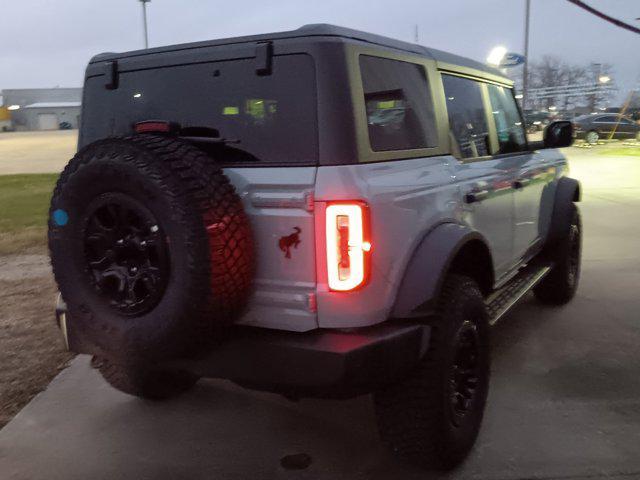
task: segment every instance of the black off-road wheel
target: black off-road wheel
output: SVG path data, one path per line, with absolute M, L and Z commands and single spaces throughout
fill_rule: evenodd
M 120 391 L 136 397 L 152 400 L 166 400 L 177 396 L 187 391 L 197 382 L 198 378 L 185 372 L 163 371 L 151 365 L 146 365 L 139 362 L 131 364 L 116 363 L 103 357 L 92 357 L 92 366 L 98 370 L 106 381 L 113 387 Z
M 85 147 L 71 160 L 59 178 L 51 203 L 49 227 L 49 245 L 54 275 L 68 309 L 68 317 L 75 331 L 81 333 L 81 340 L 103 351 L 123 365 L 142 365 L 198 352 L 214 342 L 219 331 L 238 317 L 249 293 L 253 275 L 254 256 L 250 226 L 240 199 L 216 162 L 198 148 L 174 138 L 150 135 L 139 135 L 125 138 L 108 138 Z M 135 385 L 149 369 L 140 367 L 132 377 Z M 127 382 L 109 380 L 116 386 Z
M 383 440 L 395 454 L 411 463 L 433 470 L 450 470 L 464 460 L 475 443 L 481 424 L 488 391 L 490 372 L 490 346 L 488 317 L 482 295 L 475 281 L 465 276 L 451 275 L 445 280 L 437 314 L 432 325 L 429 351 L 418 367 L 405 380 L 373 394 L 380 433 Z
M 546 255 L 553 261 L 553 267 L 549 273 L 534 289 L 534 293 L 537 299 L 545 304 L 558 305 L 566 304 L 574 297 L 578 287 L 581 268 L 581 258 L 582 228 L 580 214 L 576 205 L 572 203 L 570 221 L 563 235 L 557 242 L 548 246 Z

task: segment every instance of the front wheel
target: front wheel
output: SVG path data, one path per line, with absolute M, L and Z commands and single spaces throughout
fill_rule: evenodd
M 597 131 L 592 130 L 587 133 L 585 137 L 586 142 L 590 144 L 595 144 L 597 143 L 599 139 L 599 135 Z
M 571 220 L 562 238 L 556 243 L 548 247 L 550 256 L 554 262 L 551 272 L 534 288 L 534 293 L 537 299 L 544 303 L 555 305 L 561 305 L 570 301 L 575 295 L 579 281 L 581 266 L 581 255 L 582 227 L 579 211 L 575 204 L 572 204 Z
M 419 365 L 407 378 L 374 394 L 375 406 L 381 437 L 394 453 L 410 462 L 430 469 L 445 470 L 452 469 L 464 460 L 474 444 L 480 428 L 488 391 L 490 372 L 489 322 L 483 298 L 476 282 L 465 276 L 451 275 L 446 278 L 437 314 L 432 326 L 429 351 Z

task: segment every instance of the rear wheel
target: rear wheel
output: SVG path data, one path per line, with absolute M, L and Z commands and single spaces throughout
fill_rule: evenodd
M 551 271 L 534 289 L 534 293 L 537 299 L 544 303 L 555 305 L 561 305 L 570 301 L 575 295 L 579 281 L 581 266 L 581 252 L 582 230 L 580 214 L 576 205 L 572 204 L 571 220 L 562 237 L 554 244 L 547 247 L 548 255 L 554 263 Z
M 587 133 L 585 137 L 586 142 L 590 144 L 595 144 L 597 143 L 599 139 L 599 135 L 597 131 L 593 130 L 592 130 L 588 132 Z
M 425 357 L 409 377 L 374 394 L 374 400 L 381 437 L 394 453 L 410 462 L 432 469 L 449 470 L 464 460 L 474 444 L 481 425 L 489 384 L 490 369 L 489 322 L 483 298 L 476 282 L 466 276 L 450 275 L 445 282 L 437 316 L 432 326 L 429 350 Z

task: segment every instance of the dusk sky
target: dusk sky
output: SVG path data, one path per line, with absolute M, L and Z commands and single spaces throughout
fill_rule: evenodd
M 275 2 L 248 0 L 221 1 L 207 0 L 152 0 L 148 7 L 150 45 L 154 46 L 274 31 L 290 30 L 309 23 L 332 23 L 413 42 L 414 23 L 419 25 L 420 43 L 483 61 L 492 47 L 500 44 L 515 52 L 523 51 L 524 0 L 412 0 L 380 1 L 330 0 L 311 2 L 287 0 Z M 134 50 L 143 47 L 141 7 L 137 0 L 2 0 L 3 27 L 0 31 L 2 50 L 0 66 L 0 88 L 81 86 L 84 67 L 90 57 L 98 52 Z M 620 100 L 640 81 L 640 35 L 619 28 L 593 16 L 564 0 L 532 0 L 530 58 L 535 59 L 550 53 L 573 63 L 609 63 L 613 65 Z M 630 24 L 640 26 L 640 0 L 587 0 L 591 5 Z

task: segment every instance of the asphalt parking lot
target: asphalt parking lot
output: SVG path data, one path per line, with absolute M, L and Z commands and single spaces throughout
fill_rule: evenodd
M 494 329 L 493 374 L 488 409 L 478 445 L 463 467 L 446 478 L 479 479 L 549 479 L 640 478 L 640 295 L 640 240 L 640 159 L 636 157 L 605 157 L 570 149 L 572 175 L 583 181 L 584 197 L 581 207 L 585 234 L 582 282 L 576 300 L 562 308 L 543 307 L 530 297 Z M 307 399 L 294 403 L 274 395 L 246 391 L 227 382 L 204 380 L 186 396 L 166 403 L 150 403 L 120 394 L 106 385 L 84 357 L 78 358 L 0 432 L 0 479 L 40 480 L 109 479 L 253 479 L 432 478 L 420 471 L 396 463 L 379 444 L 369 396 L 342 402 Z M 281 456 L 306 452 L 313 459 L 309 469 L 287 472 L 279 464 Z

